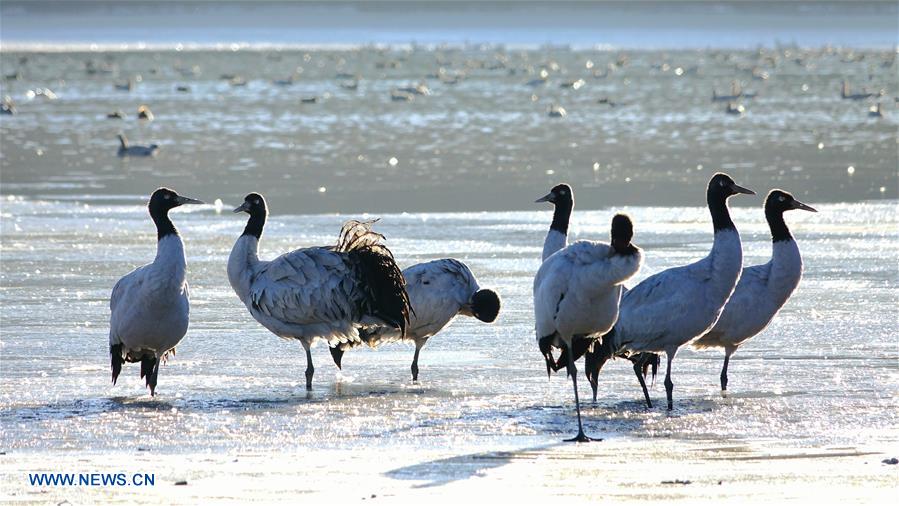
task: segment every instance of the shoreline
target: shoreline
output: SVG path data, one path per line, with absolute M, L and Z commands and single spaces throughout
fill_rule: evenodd
M 738 51 L 776 50 L 789 48 L 804 51 L 849 50 L 877 52 L 882 51 L 899 51 L 899 43 L 892 45 L 846 45 L 816 44 L 804 45 L 791 42 L 750 44 L 729 46 L 723 45 L 661 46 L 596 44 L 508 43 L 492 41 L 435 41 L 423 43 L 411 39 L 406 42 L 368 42 L 298 43 L 252 42 L 236 40 L 227 40 L 203 42 L 193 41 L 146 42 L 120 41 L 109 41 L 100 43 L 77 41 L 0 41 L 0 52 L 11 53 L 122 53 L 132 52 L 225 53 L 242 51 L 249 52 L 280 52 L 309 51 L 351 52 L 369 49 L 397 51 L 424 50 L 428 51 L 443 50 L 475 51 L 480 50 L 537 51 L 562 47 L 574 53 L 589 52 L 648 52 L 671 51 L 675 52 Z

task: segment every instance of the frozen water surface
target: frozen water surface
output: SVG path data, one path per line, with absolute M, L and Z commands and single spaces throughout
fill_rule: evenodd
M 232 244 L 244 226 L 244 218 L 206 206 L 171 212 L 186 242 L 192 298 L 192 325 L 176 356 L 160 368 L 158 395 L 150 399 L 134 364 L 126 364 L 117 386 L 110 385 L 107 343 L 108 296 L 116 279 L 155 254 L 155 231 L 138 196 L 122 195 L 118 204 L 97 204 L 86 198 L 51 200 L 7 196 L 2 205 L 2 377 L 0 418 L 5 455 L 0 456 L 6 500 L 119 497 L 114 490 L 40 489 L 27 486 L 26 473 L 38 470 L 61 472 L 154 472 L 171 497 L 186 501 L 200 498 L 284 500 L 280 493 L 309 493 L 310 497 L 360 500 L 374 495 L 409 502 L 435 487 L 446 487 L 446 498 L 503 490 L 525 501 L 547 494 L 622 499 L 665 498 L 717 500 L 722 497 L 827 497 L 850 489 L 873 501 L 895 486 L 895 468 L 880 461 L 897 453 L 896 267 L 899 238 L 895 201 L 820 205 L 818 214 L 791 212 L 787 218 L 805 256 L 806 272 L 799 289 L 770 327 L 739 350 L 731 364 L 730 396 L 722 399 L 717 386 L 723 352 L 682 349 L 675 364 L 675 411 L 645 408 L 628 362 L 617 362 L 603 369 L 598 403 L 585 403 L 586 430 L 607 440 L 585 446 L 560 443 L 575 430 L 572 385 L 560 374 L 548 380 L 533 336 L 530 288 L 550 214 L 546 211 L 383 215 L 377 229 L 386 234 L 401 266 L 448 255 L 468 262 L 483 284 L 503 295 L 503 311 L 493 326 L 462 317 L 430 341 L 422 354 L 420 384 L 410 383 L 411 345 L 349 351 L 339 372 L 321 344 L 312 352 L 317 365 L 313 393 L 304 392 L 302 347 L 275 337 L 252 320 L 228 286 L 224 267 Z M 639 277 L 701 257 L 711 244 L 708 210 L 698 207 L 628 207 L 648 260 Z M 260 251 L 266 259 L 292 248 L 332 243 L 345 216 L 281 214 L 274 208 Z M 765 262 L 771 246 L 760 208 L 738 208 L 733 215 L 743 234 L 747 263 Z M 613 210 L 575 211 L 572 228 L 573 238 L 604 238 Z M 660 377 L 651 393 L 659 405 L 665 399 Z M 135 495 L 131 500 L 152 500 L 153 495 Z M 689 485 L 663 482 L 688 479 Z M 184 478 L 187 488 L 172 485 Z

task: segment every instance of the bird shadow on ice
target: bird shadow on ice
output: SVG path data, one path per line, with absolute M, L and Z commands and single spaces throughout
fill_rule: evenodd
M 568 459 L 579 446 L 561 440 L 573 436 L 577 429 L 574 405 L 526 405 L 515 408 L 499 408 L 461 416 L 455 419 L 445 419 L 438 422 L 461 424 L 474 421 L 473 430 L 483 431 L 484 425 L 497 427 L 497 436 L 503 436 L 501 427 L 523 436 L 532 437 L 535 433 L 556 440 L 554 442 L 512 450 L 489 451 L 448 457 L 398 468 L 386 472 L 385 476 L 395 479 L 424 481 L 413 488 L 434 487 L 481 476 L 488 471 L 516 462 L 524 462 L 542 459 Z M 585 430 L 590 436 L 608 438 L 640 429 L 647 419 L 664 410 L 647 410 L 641 402 L 626 401 L 613 405 L 601 404 L 582 406 Z M 397 431 L 407 431 L 410 427 L 403 427 Z M 416 425 L 421 428 L 422 421 Z
M 581 407 L 588 420 L 595 415 L 603 416 L 608 420 L 617 420 L 627 425 L 636 422 L 643 422 L 660 417 L 675 418 L 685 416 L 712 412 L 728 404 L 728 400 L 719 398 L 700 398 L 686 397 L 674 400 L 674 410 L 668 410 L 666 401 L 653 399 L 653 406 L 649 408 L 642 399 L 622 400 L 606 403 L 586 403 Z
M 10 408 L 0 410 L 0 421 L 34 421 L 61 420 L 84 417 L 97 416 L 122 412 L 168 412 L 176 410 L 186 412 L 202 412 L 219 411 L 225 409 L 264 409 L 272 407 L 287 406 L 327 401 L 327 399 L 316 399 L 309 396 L 296 396 L 280 398 L 216 399 L 164 398 L 150 398 L 146 396 L 132 397 L 120 397 L 77 399 Z
M 413 488 L 426 488 L 445 485 L 453 482 L 481 476 L 488 470 L 498 468 L 517 461 L 526 461 L 544 458 L 556 447 L 564 443 L 555 443 L 510 450 L 481 452 L 438 459 L 430 461 L 394 469 L 386 472 L 385 476 L 400 480 L 428 480 L 424 483 L 414 485 Z
M 143 398 L 114 397 L 110 398 L 96 398 L 67 400 L 27 406 L 22 406 L 0 410 L 0 420 L 23 420 L 34 421 L 59 420 L 98 415 L 129 409 L 160 411 L 166 411 L 171 410 L 173 406 L 165 401 Z
M 62 400 L 51 402 L 0 409 L 0 421 L 35 421 L 60 420 L 124 412 L 165 412 L 174 411 L 203 413 L 225 410 L 262 410 L 288 408 L 301 405 L 328 403 L 336 400 L 351 401 L 356 398 L 367 398 L 383 396 L 449 395 L 439 389 L 435 390 L 415 385 L 400 388 L 381 385 L 354 384 L 334 387 L 312 392 L 284 392 L 270 395 L 252 395 L 242 398 L 174 397 L 163 394 L 152 397 L 147 395 L 131 396 L 120 396 Z

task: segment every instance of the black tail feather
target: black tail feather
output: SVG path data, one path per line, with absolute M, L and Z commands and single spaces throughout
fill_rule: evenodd
M 124 360 L 122 354 L 122 344 L 110 345 L 111 366 L 112 374 L 112 383 L 115 385 L 120 374 Z
M 615 329 L 614 328 L 601 337 L 592 348 L 587 351 L 585 355 L 585 374 L 593 389 L 594 397 L 595 402 L 598 391 L 598 374 L 606 362 L 610 359 L 614 357 L 615 352 L 613 343 Z
M 591 335 L 575 335 L 572 339 L 572 348 L 574 361 L 578 360 L 592 349 L 597 339 Z M 553 368 L 554 372 L 562 368 L 568 366 L 568 350 L 564 346 L 561 351 L 560 355 Z
M 370 230 L 374 221 L 362 222 L 351 220 L 344 224 L 336 247 L 337 251 L 348 253 L 357 269 L 358 274 L 366 293 L 365 310 L 372 315 L 399 329 L 403 338 L 409 321 L 409 315 L 412 310 L 410 302 L 405 286 L 405 280 L 401 271 L 394 259 L 392 252 L 382 243 L 384 236 Z
M 558 361 L 554 360 L 552 353 L 552 343 L 557 333 L 538 338 L 538 346 L 542 355 L 543 355 L 545 361 L 548 378 L 551 378 L 551 372 L 558 372 Z
M 651 367 L 652 382 L 650 386 L 653 386 L 660 364 L 660 355 L 653 353 L 640 353 L 630 359 L 636 364 L 639 364 L 642 370 L 643 377 L 646 378 Z
M 150 388 L 151 396 L 155 396 L 155 390 L 157 383 L 159 361 L 154 355 L 144 355 L 141 360 L 141 379 L 146 378 L 146 385 Z
M 336 366 L 340 369 L 342 369 L 341 363 L 342 357 L 345 351 L 338 346 L 334 347 L 330 347 L 329 350 Z

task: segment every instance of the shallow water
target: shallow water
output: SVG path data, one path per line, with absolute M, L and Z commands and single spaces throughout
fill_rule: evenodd
M 899 378 L 897 268 L 899 250 L 896 51 L 893 4 L 801 4 L 802 21 L 777 15 L 745 16 L 756 4 L 726 4 L 697 15 L 707 3 L 688 4 L 670 17 L 637 15 L 641 19 L 688 20 L 704 27 L 721 14 L 741 30 L 693 31 L 690 24 L 659 31 L 600 30 L 627 51 L 571 39 L 603 40 L 588 17 L 558 18 L 550 31 L 495 32 L 489 23 L 509 24 L 502 11 L 467 33 L 502 35 L 495 45 L 466 44 L 450 17 L 392 34 L 355 25 L 349 45 L 336 47 L 348 35 L 325 24 L 305 33 L 319 45 L 277 44 L 285 28 L 269 20 L 249 45 L 216 45 L 222 21 L 175 50 L 179 25 L 141 50 L 117 44 L 134 3 L 102 15 L 53 9 L 31 24 L 11 22 L 29 9 L 3 1 L 0 95 L 11 95 L 19 114 L 0 118 L 0 496 L 4 502 L 289 502 L 298 497 L 325 503 L 382 499 L 388 502 L 450 503 L 494 497 L 521 503 L 566 499 L 599 501 L 881 501 L 896 490 L 896 468 L 880 461 L 899 456 Z M 770 187 L 782 187 L 821 211 L 787 215 L 805 257 L 806 273 L 798 291 L 769 328 L 733 356 L 728 398 L 718 393 L 722 351 L 682 349 L 674 363 L 675 410 L 646 409 L 629 363 L 615 362 L 603 368 L 598 402 L 583 404 L 587 432 L 606 441 L 588 445 L 561 444 L 575 429 L 572 384 L 561 374 L 547 380 L 533 334 L 531 286 L 551 213 L 533 201 L 560 180 L 572 183 L 578 198 L 571 229 L 573 238 L 606 239 L 609 219 L 619 208 L 631 214 L 647 261 L 638 278 L 703 257 L 711 243 L 711 226 L 702 198 L 706 180 L 721 169 L 761 195 L 732 199 L 748 264 L 765 262 L 771 251 L 760 198 Z M 265 193 L 273 212 L 261 246 L 265 259 L 296 247 L 332 244 L 343 220 L 372 212 L 401 266 L 451 255 L 467 262 L 482 282 L 503 296 L 503 310 L 493 326 L 460 317 L 422 351 L 420 384 L 410 383 L 411 345 L 349 351 L 339 372 L 323 346 L 316 347 L 314 392 L 305 393 L 303 348 L 274 336 L 253 321 L 226 283 L 225 260 L 245 220 L 227 211 L 253 190 Z M 193 323 L 176 356 L 161 367 L 157 397 L 150 399 L 134 364 L 126 364 L 117 386 L 110 385 L 107 336 L 109 292 L 118 278 L 154 257 L 155 232 L 145 210 L 147 194 L 161 184 L 219 205 L 173 211 L 187 245 Z M 28 472 L 156 472 L 160 483 L 152 490 L 28 486 Z M 115 136 L 122 131 L 135 143 L 162 145 L 155 159 L 118 159 Z M 729 116 L 711 92 L 729 93 L 732 80 L 756 96 L 742 99 L 745 115 Z M 393 102 L 390 90 L 424 80 L 432 92 L 409 102 Z M 48 20 L 60 14 L 101 24 L 96 33 L 73 21 L 48 37 Z M 856 102 L 838 96 L 842 80 L 877 96 Z M 573 46 L 534 45 L 535 37 L 564 33 Z M 24 33 L 49 38 L 49 46 L 8 45 Z M 391 43 L 417 39 L 425 44 L 368 46 L 359 32 Z M 228 5 L 216 20 L 243 20 L 243 6 Z M 73 51 L 74 40 L 102 41 L 98 51 Z M 139 104 L 148 104 L 156 116 L 151 123 L 134 118 Z M 378 20 L 405 2 L 349 20 Z M 29 98 L 29 91 L 52 88 L 58 99 Z M 657 405 L 665 398 L 660 378 L 650 392 Z M 548 118 L 550 104 L 563 105 L 566 118 Z M 359 78 L 358 90 L 347 90 L 341 74 Z M 885 117 L 869 118 L 868 109 L 880 101 Z M 225 74 L 241 75 L 247 85 L 230 85 Z M 560 87 L 580 77 L 586 82 L 577 90 Z M 529 86 L 543 69 L 548 83 Z M 116 109 L 126 112 L 123 120 L 105 118 Z M 131 78 L 131 92 L 113 88 Z M 777 45 L 761 36 L 798 42 Z M 572 12 L 593 4 L 564 4 Z M 292 85 L 274 83 L 295 74 Z
M 252 320 L 228 286 L 224 265 L 245 219 L 206 205 L 171 213 L 186 242 L 192 298 L 192 324 L 175 357 L 161 367 L 157 398 L 149 398 L 133 364 L 126 364 L 117 386 L 110 385 L 107 343 L 108 296 L 117 278 L 153 257 L 156 233 L 139 196 L 121 196 L 119 204 L 96 204 L 89 199 L 41 200 L 8 195 L 2 205 L 2 384 L 0 392 L 4 480 L 27 498 L 35 490 L 24 486 L 25 471 L 47 468 L 34 457 L 47 454 L 78 469 L 109 465 L 193 479 L 211 488 L 191 491 L 202 496 L 216 490 L 215 480 L 297 455 L 317 455 L 315 470 L 306 474 L 311 491 L 358 499 L 351 491 L 313 485 L 312 477 L 332 473 L 344 466 L 370 486 L 409 500 L 409 486 L 457 483 L 510 465 L 519 470 L 504 478 L 525 487 L 535 471 L 518 465 L 586 466 L 580 473 L 596 473 L 586 460 L 561 464 L 585 451 L 599 463 L 646 457 L 661 462 L 633 479 L 651 479 L 661 468 L 677 478 L 691 466 L 706 466 L 723 457 L 733 465 L 754 466 L 761 479 L 796 485 L 804 479 L 788 474 L 789 463 L 765 470 L 764 459 L 789 459 L 779 452 L 826 460 L 845 453 L 872 466 L 842 468 L 841 473 L 859 471 L 875 495 L 890 487 L 890 473 L 878 462 L 899 448 L 896 429 L 899 382 L 895 259 L 899 253 L 896 201 L 820 205 L 818 214 L 791 212 L 787 219 L 804 252 L 806 272 L 798 291 L 768 329 L 740 349 L 731 364 L 731 396 L 722 399 L 717 388 L 722 352 L 682 349 L 674 363 L 675 411 L 646 407 L 628 362 L 615 362 L 603 369 L 598 403 L 585 403 L 585 428 L 611 446 L 576 450 L 557 444 L 575 428 L 571 383 L 560 374 L 547 381 L 533 334 L 530 288 L 550 214 L 546 210 L 523 212 L 383 215 L 377 229 L 385 234 L 401 266 L 450 255 L 467 261 L 484 286 L 494 287 L 503 297 L 503 310 L 493 326 L 460 317 L 422 351 L 420 384 L 410 383 L 411 346 L 398 344 L 346 353 L 340 373 L 322 345 L 312 351 L 317 364 L 313 392 L 307 395 L 303 386 L 304 357 L 300 345 L 276 338 Z M 639 277 L 701 257 L 711 244 L 708 210 L 696 207 L 628 207 L 647 260 Z M 260 252 L 265 259 L 290 248 L 333 243 L 344 216 L 286 214 L 274 210 Z M 747 263 L 761 263 L 771 252 L 761 208 L 739 209 L 733 214 L 743 236 Z M 576 211 L 571 232 L 575 238 L 604 238 L 612 210 Z M 658 405 L 664 401 L 661 379 L 650 392 Z M 181 460 L 190 455 L 212 459 L 208 467 Z M 246 467 L 228 470 L 229 455 Z M 664 463 L 678 454 L 687 467 Z M 687 497 L 714 498 L 714 490 Z M 619 499 L 639 497 L 622 490 Z M 582 397 L 590 389 L 581 381 Z

